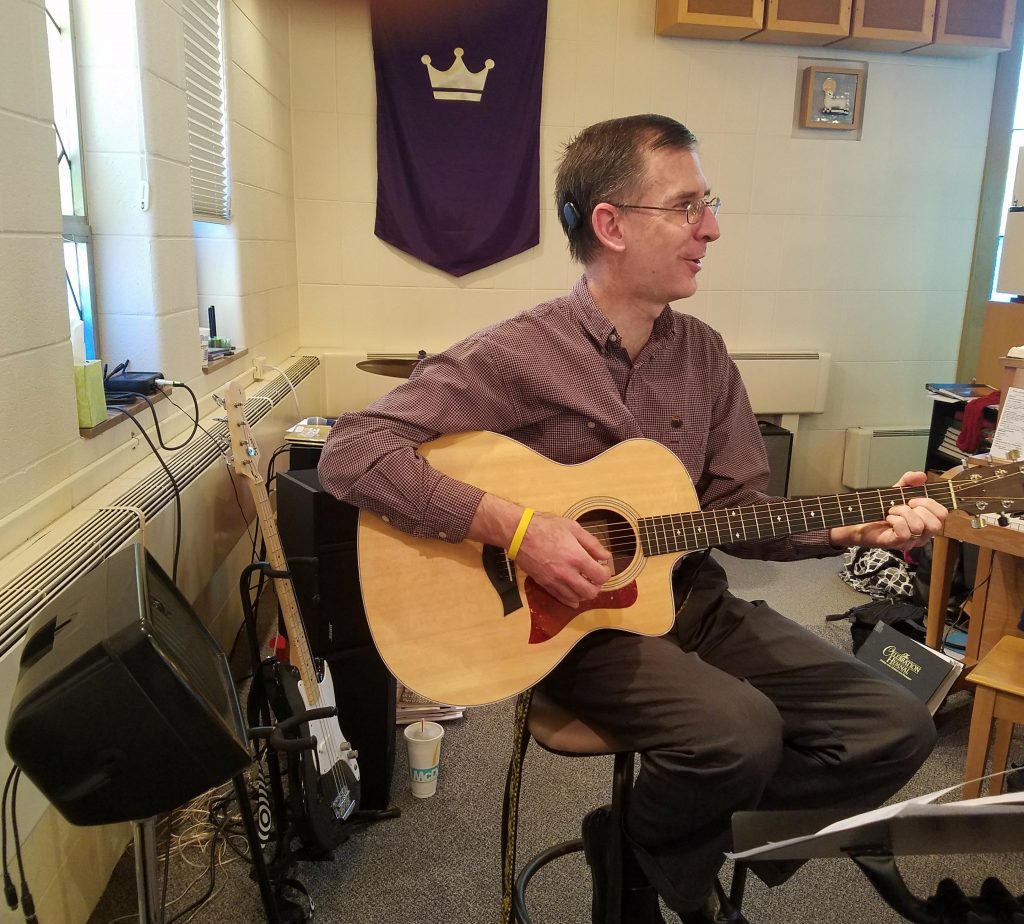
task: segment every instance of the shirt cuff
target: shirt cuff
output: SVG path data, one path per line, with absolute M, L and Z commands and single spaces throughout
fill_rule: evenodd
M 481 489 L 442 475 L 430 497 L 424 515 L 422 526 L 422 536 L 437 538 L 453 543 L 458 543 L 464 540 L 477 510 L 485 494 Z

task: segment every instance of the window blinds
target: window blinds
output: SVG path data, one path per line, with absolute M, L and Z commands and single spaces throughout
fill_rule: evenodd
M 220 0 L 183 0 L 183 11 L 185 51 L 185 83 L 189 132 L 192 208 L 194 217 L 199 220 L 228 219 L 230 215 L 224 108 L 225 88 L 222 48 L 222 30 Z

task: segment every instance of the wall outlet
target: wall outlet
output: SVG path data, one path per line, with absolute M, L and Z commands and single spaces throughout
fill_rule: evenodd
M 266 372 L 266 366 L 265 368 L 266 356 L 259 356 L 254 358 L 254 381 L 260 381 L 264 379 Z

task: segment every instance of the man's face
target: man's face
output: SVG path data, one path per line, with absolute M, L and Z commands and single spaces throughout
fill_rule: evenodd
M 717 218 L 706 208 L 696 224 L 688 224 L 686 212 L 634 208 L 623 210 L 623 220 L 627 235 L 627 262 L 637 294 L 661 304 L 693 295 L 697 289 L 696 277 L 701 268 L 708 244 L 721 236 Z M 638 188 L 629 195 L 629 204 L 682 210 L 689 204 L 708 197 L 710 190 L 696 154 L 691 151 L 663 148 L 647 154 L 645 174 Z

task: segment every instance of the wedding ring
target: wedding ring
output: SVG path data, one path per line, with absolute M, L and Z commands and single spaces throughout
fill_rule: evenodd
M 921 533 L 911 533 L 911 538 L 913 539 L 917 539 L 921 538 L 923 534 Z

